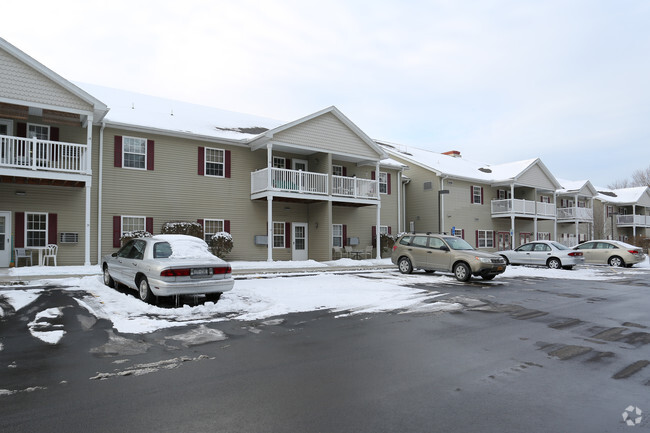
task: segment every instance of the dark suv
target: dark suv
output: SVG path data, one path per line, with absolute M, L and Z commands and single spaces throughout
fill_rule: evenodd
M 410 273 L 415 269 L 422 269 L 428 272 L 440 271 L 445 272 L 453 272 L 458 281 L 468 281 L 472 275 L 479 276 L 489 281 L 506 270 L 506 262 L 501 256 L 494 254 L 475 250 L 472 246 L 462 239 L 454 236 L 433 234 L 406 233 L 399 236 L 394 245 L 391 258 L 393 263 L 397 265 L 400 271 L 405 274 Z

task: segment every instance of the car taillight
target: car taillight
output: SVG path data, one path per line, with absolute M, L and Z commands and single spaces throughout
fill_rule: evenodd
M 232 272 L 232 268 L 229 266 L 225 266 L 227 267 L 215 267 L 213 270 L 214 274 L 228 274 Z
M 190 276 L 190 272 L 191 272 L 189 268 L 185 268 L 181 269 L 166 269 L 162 271 L 160 275 L 166 277 L 167 277 Z
M 639 251 L 635 250 L 628 250 L 629 253 L 634 254 L 639 254 Z
M 583 253 L 581 252 L 572 252 L 567 254 L 572 257 L 583 256 Z

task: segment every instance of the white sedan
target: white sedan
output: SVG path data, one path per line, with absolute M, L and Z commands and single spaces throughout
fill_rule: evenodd
M 571 269 L 576 265 L 584 263 L 584 257 L 581 251 L 575 251 L 559 243 L 551 241 L 535 241 L 523 245 L 513 250 L 501 251 L 497 252 L 510 264 L 536 265 L 547 266 L 552 269 Z
M 115 253 L 103 257 L 102 264 L 104 284 L 112 288 L 117 282 L 138 291 L 140 299 L 148 303 L 153 303 L 158 296 L 167 296 L 193 294 L 205 294 L 208 300 L 217 301 L 223 292 L 231 290 L 234 285 L 231 268 L 228 263 L 211 254 L 205 241 L 195 237 L 183 235 L 159 235 L 148 238 L 137 238 L 129 241 Z

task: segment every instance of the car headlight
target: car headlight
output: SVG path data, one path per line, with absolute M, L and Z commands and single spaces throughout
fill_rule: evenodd
M 492 263 L 492 259 L 488 258 L 475 257 L 475 259 L 479 261 L 479 262 L 486 263 Z

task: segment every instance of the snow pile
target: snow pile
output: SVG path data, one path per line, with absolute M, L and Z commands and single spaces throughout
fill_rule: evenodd
M 192 236 L 182 235 L 156 235 L 154 239 L 169 243 L 172 250 L 171 259 L 177 258 L 186 259 L 199 259 L 220 260 L 210 252 L 206 243 L 201 239 Z

